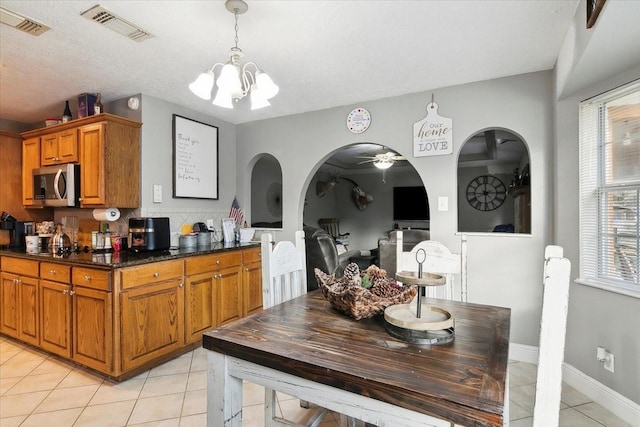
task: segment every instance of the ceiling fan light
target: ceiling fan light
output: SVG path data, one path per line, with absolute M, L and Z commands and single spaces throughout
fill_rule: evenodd
M 212 104 L 220 107 L 229 109 L 233 109 L 233 102 L 232 95 L 228 92 L 227 92 L 220 88 L 217 92 L 216 96 L 213 101 Z
M 374 161 L 374 166 L 380 169 L 384 170 L 390 168 L 393 164 L 393 162 L 392 161 L 384 160 L 380 160 L 378 161 Z
M 214 73 L 210 70 L 209 70 L 200 74 L 195 81 L 189 84 L 189 89 L 197 96 L 205 100 L 211 100 L 211 92 L 213 88 L 214 82 Z

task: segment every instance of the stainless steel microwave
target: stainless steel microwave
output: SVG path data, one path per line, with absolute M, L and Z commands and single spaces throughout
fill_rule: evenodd
M 34 204 L 45 206 L 57 206 L 68 207 L 79 206 L 80 186 L 80 165 L 68 163 L 59 165 L 33 169 L 33 194 Z

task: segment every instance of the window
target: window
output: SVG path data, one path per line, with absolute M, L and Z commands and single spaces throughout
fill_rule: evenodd
M 640 295 L 639 255 L 640 251 L 640 149 L 640 80 L 582 103 L 580 109 L 580 217 L 581 277 L 585 282 L 612 287 L 620 291 L 629 290 L 634 295 Z

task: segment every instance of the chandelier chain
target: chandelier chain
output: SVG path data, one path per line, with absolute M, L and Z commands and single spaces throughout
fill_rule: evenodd
M 238 34 L 239 30 L 238 19 L 238 9 L 236 9 L 234 10 L 235 22 L 235 48 L 237 51 L 238 47 L 238 43 L 239 39 Z

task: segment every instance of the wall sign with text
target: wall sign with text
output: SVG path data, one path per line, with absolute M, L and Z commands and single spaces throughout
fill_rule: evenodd
M 413 131 L 413 147 L 414 157 L 432 156 L 441 155 L 452 154 L 452 137 L 453 133 L 452 124 L 452 119 L 439 116 L 437 112 L 438 106 L 436 103 L 432 102 L 427 105 L 427 116 L 414 124 Z

